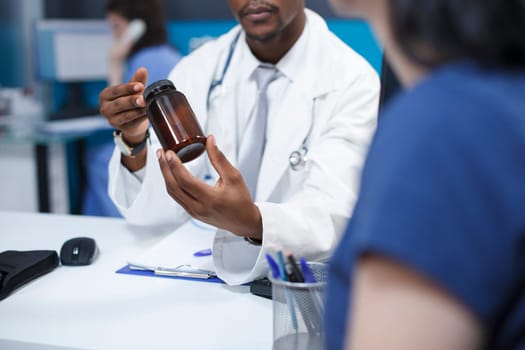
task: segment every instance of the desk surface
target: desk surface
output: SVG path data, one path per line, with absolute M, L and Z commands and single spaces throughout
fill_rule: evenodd
M 247 286 L 231 287 L 221 284 L 118 274 L 114 272 L 126 264 L 126 259 L 153 245 L 164 237 L 165 233 L 150 232 L 127 225 L 123 220 L 117 219 L 73 216 L 0 212 L 0 250 L 31 250 L 46 249 L 59 251 L 63 242 L 71 237 L 85 236 L 94 237 L 101 253 L 92 265 L 81 267 L 60 266 L 52 272 L 31 282 L 0 302 L 0 344 L 10 344 L 17 349 L 43 349 L 52 346 L 79 349 L 270 349 L 272 341 L 272 301 L 250 294 Z

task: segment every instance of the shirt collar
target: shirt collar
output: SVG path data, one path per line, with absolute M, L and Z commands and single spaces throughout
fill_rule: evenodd
M 246 41 L 246 36 L 244 30 L 239 38 L 238 47 L 239 53 L 242 71 L 246 73 L 248 78 L 252 75 L 255 70 L 261 63 L 253 54 Z
M 308 20 L 306 20 L 305 26 L 303 31 L 300 36 L 296 42 L 292 47 L 285 55 L 277 64 L 276 66 L 282 74 L 286 76 L 290 81 L 295 81 L 297 77 L 302 70 L 301 68 L 306 54 L 309 33 L 309 29 Z
M 291 48 L 276 65 L 276 66 L 280 73 L 286 77 L 291 81 L 295 81 L 301 70 L 301 63 L 304 62 L 304 57 L 306 54 L 309 31 L 308 18 L 305 24 L 305 28 L 296 42 Z M 239 37 L 238 48 L 242 64 L 242 68 L 246 72 L 248 72 L 248 76 L 251 76 L 255 70 L 262 62 L 260 61 L 254 56 L 246 42 L 246 37 L 243 31 Z

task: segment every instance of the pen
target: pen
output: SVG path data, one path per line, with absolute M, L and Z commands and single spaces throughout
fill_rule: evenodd
M 280 275 L 279 267 L 277 263 L 270 254 L 266 253 L 266 258 L 270 267 L 272 274 L 274 278 L 279 279 L 281 278 Z
M 160 276 L 167 276 L 182 277 L 191 278 L 204 279 L 208 279 L 215 276 L 214 274 L 201 272 L 190 272 L 178 271 L 160 270 L 156 270 L 155 269 L 154 274 Z
M 304 258 L 301 258 L 300 260 L 300 264 L 302 269 L 302 273 L 304 278 L 304 282 L 309 283 L 316 283 L 317 281 L 312 271 Z
M 313 301 L 308 293 L 298 292 L 300 291 L 295 291 L 295 301 L 298 306 L 303 319 L 304 323 L 308 330 L 308 333 L 313 334 L 317 333 L 316 329 L 317 329 L 321 326 L 315 322 L 318 317 L 311 307 Z M 304 283 L 304 278 L 302 273 L 300 269 L 297 264 L 295 257 L 290 252 L 286 255 L 288 262 L 288 267 L 289 281 L 291 282 Z
M 282 251 L 278 251 L 277 253 L 277 257 L 279 265 L 279 269 L 281 278 L 283 281 L 287 281 L 288 280 L 286 272 L 286 265 L 284 259 L 283 253 Z
M 317 279 L 315 278 L 314 274 L 308 264 L 304 258 L 300 258 L 300 263 L 302 270 L 304 279 L 306 283 L 316 283 Z M 314 308 L 318 315 L 322 315 L 324 312 L 323 304 L 320 296 L 315 290 L 311 290 L 311 295 L 312 299 L 310 300 L 313 302 Z M 317 327 L 321 327 L 319 324 Z M 318 318 L 313 318 L 316 319 Z
M 284 293 L 285 291 L 286 302 L 289 308 L 292 325 L 295 331 L 298 332 L 298 325 L 297 316 L 295 312 L 294 300 L 289 290 L 285 288 Z M 287 281 L 286 268 L 283 253 L 282 251 L 277 251 L 278 264 L 281 278 L 283 281 Z
M 302 283 L 305 281 L 302 273 L 298 266 L 293 254 L 287 254 L 287 258 L 289 263 L 288 265 L 290 270 L 289 273 L 289 280 L 292 282 L 297 282 Z
M 202 257 L 212 255 L 212 250 L 210 248 L 206 248 L 208 249 L 205 249 L 198 251 L 193 254 L 196 257 Z

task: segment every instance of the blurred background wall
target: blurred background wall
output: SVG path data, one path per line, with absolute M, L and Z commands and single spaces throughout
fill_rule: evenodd
M 187 19 L 233 19 L 226 0 L 165 0 L 165 6 L 168 19 L 174 20 Z M 58 18 L 62 17 L 75 18 L 101 18 L 105 15 L 103 11 L 105 0 L 74 1 L 68 0 L 44 0 L 45 16 L 49 18 Z M 326 17 L 335 17 L 326 0 L 306 0 L 306 6 Z

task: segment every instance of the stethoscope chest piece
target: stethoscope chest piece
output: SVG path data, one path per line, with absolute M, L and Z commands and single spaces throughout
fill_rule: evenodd
M 306 146 L 303 145 L 300 149 L 297 150 L 292 152 L 289 157 L 289 164 L 292 170 L 297 171 L 304 169 L 307 159 L 307 154 L 308 150 Z

